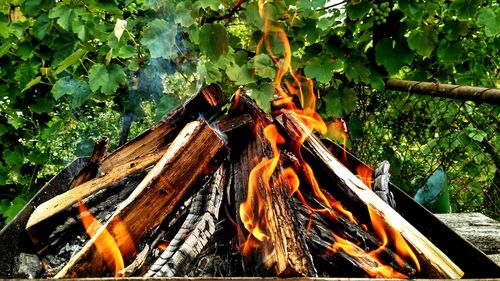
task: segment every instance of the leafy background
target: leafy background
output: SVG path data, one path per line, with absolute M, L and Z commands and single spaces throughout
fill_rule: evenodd
M 89 155 L 95 140 L 104 135 L 111 136 L 111 150 L 154 123 L 204 84 L 219 83 L 228 95 L 243 84 L 262 107 L 267 108 L 274 93 L 272 83 L 277 67 L 267 54 L 254 54 L 263 28 L 256 0 L 227 0 L 109 0 L 99 1 L 60 0 L 0 0 L 0 212 L 4 222 L 8 222 L 49 178 L 77 156 Z M 318 110 L 326 120 L 345 119 L 350 130 L 348 147 L 373 165 L 385 158 L 392 162 L 393 180 L 411 194 L 439 164 L 445 164 L 452 179 L 453 211 L 484 211 L 498 219 L 498 170 L 493 159 L 497 158 L 499 107 L 423 97 L 385 91 L 384 79 L 389 77 L 491 87 L 499 86 L 500 7 L 497 1 L 467 0 L 416 0 L 371 1 L 357 0 L 330 3 L 325 0 L 277 0 L 265 2 L 273 23 L 284 29 L 292 45 L 294 69 L 315 80 L 319 98 Z M 284 52 L 278 38 L 271 41 L 272 52 L 279 57 Z

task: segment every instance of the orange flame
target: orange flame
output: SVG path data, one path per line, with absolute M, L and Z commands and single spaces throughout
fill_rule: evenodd
M 244 255 L 248 255 L 252 249 L 262 246 L 257 242 L 267 242 L 269 238 L 266 227 L 265 200 L 261 192 L 260 186 L 267 190 L 271 189 L 269 182 L 278 164 L 280 152 L 277 145 L 285 143 L 284 138 L 279 134 L 275 125 L 268 125 L 263 129 L 264 136 L 271 146 L 273 154 L 272 158 L 263 157 L 259 163 L 254 167 L 250 173 L 249 178 L 247 197 L 245 201 L 240 204 L 240 217 L 245 227 L 249 231 L 249 235 L 243 245 L 242 251 Z M 263 125 L 257 124 L 257 134 Z
M 335 240 L 332 249 L 334 253 L 341 250 L 353 257 L 357 260 L 359 265 L 364 269 L 366 273 L 372 277 L 385 278 L 392 278 L 405 279 L 409 277 L 397 271 L 389 265 L 384 265 L 376 256 L 371 253 L 367 253 L 362 249 L 348 240 L 336 235 L 333 232 L 332 234 Z
M 368 167 L 364 165 L 359 165 L 356 167 L 356 171 L 358 175 L 358 176 L 365 185 L 371 189 L 372 189 L 372 177 L 373 171 Z
M 134 255 L 136 251 L 133 241 L 128 232 L 127 226 L 120 221 L 113 226 L 114 236 L 105 228 L 103 230 L 96 239 L 94 243 L 98 251 L 103 258 L 109 268 L 114 269 L 114 276 L 117 277 L 123 276 L 121 272 L 124 268 L 124 262 L 122 252 L 125 256 L 130 257 Z M 87 233 L 91 238 L 96 234 L 97 230 L 101 228 L 102 224 L 90 213 L 88 209 L 81 200 L 78 205 L 82 223 Z M 118 238 L 116 241 L 114 237 Z
M 384 223 L 383 218 L 368 204 L 368 210 L 373 228 L 375 233 L 383 244 L 377 249 L 371 252 L 372 255 L 376 255 L 379 253 L 390 244 L 393 245 L 397 254 L 407 260 L 411 260 L 419 272 L 420 270 L 420 265 L 417 257 L 401 234 L 393 228 Z M 365 185 L 372 189 L 372 177 L 373 171 L 368 167 L 360 164 L 356 169 L 359 177 Z

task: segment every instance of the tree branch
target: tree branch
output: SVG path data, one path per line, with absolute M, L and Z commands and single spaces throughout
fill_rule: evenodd
M 244 2 L 244 0 L 238 0 L 234 6 L 229 10 L 229 12 L 223 15 L 216 17 L 211 18 L 207 18 L 205 21 L 205 23 L 210 23 L 230 18 L 237 12 L 241 9 L 241 7 Z
M 424 82 L 396 79 L 386 79 L 385 84 L 386 90 L 404 91 L 404 92 L 421 94 L 441 97 L 472 101 L 482 103 L 488 103 L 496 105 L 500 105 L 500 89 L 466 86 L 447 84 L 442 84 L 434 82 Z

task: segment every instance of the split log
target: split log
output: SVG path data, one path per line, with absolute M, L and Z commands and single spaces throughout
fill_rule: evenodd
M 72 208 L 78 201 L 82 200 L 99 191 L 110 187 L 119 184 L 124 178 L 142 173 L 160 159 L 166 153 L 166 148 L 152 153 L 126 163 L 119 166 L 115 167 L 104 176 L 89 181 L 52 198 L 36 208 L 29 218 L 26 226 L 26 230 L 30 238 L 34 244 L 42 244 L 48 236 L 53 231 L 56 226 L 51 220 L 56 216 L 64 211 Z
M 109 144 L 109 139 L 106 137 L 104 137 L 95 143 L 93 151 L 91 156 L 85 167 L 77 174 L 71 183 L 69 189 L 71 189 L 88 181 L 96 177 L 98 170 L 103 159 L 106 155 Z
M 386 228 L 392 228 L 401 234 L 412 248 L 418 258 L 424 272 L 428 273 L 430 278 L 461 278 L 464 274 L 462 270 L 456 265 L 439 249 L 371 190 L 357 177 L 350 171 L 337 159 L 333 156 L 315 135 L 311 133 L 308 129 L 293 112 L 283 111 L 282 115 L 277 117 L 278 122 L 291 140 L 296 142 L 300 140 L 301 136 L 308 136 L 301 148 L 316 158 L 315 163 L 310 163 L 316 171 L 325 172 L 331 180 L 342 192 L 352 200 L 367 208 L 372 208 L 381 218 Z
M 263 247 L 254 252 L 249 256 L 243 257 L 247 267 L 254 267 L 257 271 L 266 270 L 273 270 L 277 276 L 315 276 L 316 274 L 309 251 L 299 224 L 291 211 L 289 199 L 289 193 L 291 189 L 288 182 L 282 181 L 276 172 L 271 178 L 269 184 L 264 183 L 261 178 L 258 183 L 258 192 L 262 195 L 265 211 L 267 233 L 271 243 L 272 250 L 270 254 L 263 250 L 269 244 L 262 242 Z M 248 195 L 248 188 L 250 172 L 257 165 L 261 158 L 272 150 L 264 137 L 258 138 L 254 136 L 234 162 L 234 183 L 236 215 L 240 234 L 246 231 L 240 217 L 239 207 L 241 203 L 245 201 Z M 270 119 L 255 103 L 251 98 L 245 95 L 233 97 L 233 104 L 230 110 L 231 114 L 250 113 L 257 124 L 254 129 L 258 134 L 262 134 L 261 130 L 268 124 Z M 254 269 L 253 273 L 257 273 Z
M 161 255 L 150 267 L 146 275 L 148 277 L 157 276 L 183 276 L 193 260 L 195 259 L 215 232 L 215 226 L 219 217 L 219 209 L 221 205 L 224 190 L 228 180 L 226 167 L 223 164 L 213 175 L 213 176 L 202 188 L 194 198 L 190 206 L 188 216 L 175 236 Z
M 150 153 L 160 148 L 164 147 L 174 139 L 177 134 L 188 122 L 196 120 L 201 116 L 208 119 L 226 103 L 226 98 L 218 85 L 209 85 L 185 102 L 166 117 L 158 124 L 154 126 L 116 150 L 103 160 L 100 168 L 100 172 L 107 173 L 115 166 L 121 165 L 140 156 Z
M 137 246 L 143 237 L 157 226 L 173 211 L 200 176 L 217 165 L 217 161 L 224 157 L 227 153 L 223 140 L 203 121 L 194 121 L 185 126 L 170 146 L 165 154 L 151 170 L 130 196 L 124 201 L 110 218 L 56 276 L 58 278 L 99 276 L 107 270 L 106 263 L 97 248 L 95 243 L 108 232 L 121 250 L 126 248 L 125 242 L 119 231 L 119 224 L 126 225 L 130 237 Z M 124 261 L 128 262 L 134 257 L 123 255 Z

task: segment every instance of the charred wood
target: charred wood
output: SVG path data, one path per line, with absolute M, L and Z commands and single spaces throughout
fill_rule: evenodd
M 125 181 L 127 177 L 135 176 L 143 174 L 145 170 L 159 160 L 165 153 L 166 149 L 164 149 L 128 162 L 119 166 L 115 167 L 107 174 L 102 177 L 96 178 L 56 196 L 37 207 L 31 215 L 26 226 L 26 230 L 30 238 L 34 244 L 43 244 L 49 235 L 54 231 L 54 227 L 59 224 L 53 221 L 67 210 L 71 210 L 74 205 L 79 201 L 84 199 L 102 190 L 115 186 L 120 186 Z
M 227 169 L 223 164 L 214 174 L 211 180 L 207 182 L 195 196 L 189 208 L 189 212 L 187 217 L 180 229 L 156 262 L 151 267 L 145 276 L 169 276 L 184 275 L 191 262 L 197 257 L 215 231 L 215 225 L 219 216 L 219 209 L 221 205 L 223 193 L 227 182 Z
M 285 110 L 282 115 L 277 117 L 278 122 L 291 140 L 297 142 L 303 135 L 308 136 L 302 146 L 302 150 L 315 157 L 315 163 L 311 163 L 314 169 L 325 173 L 342 193 L 355 202 L 366 208 L 372 208 L 381 219 L 386 229 L 391 228 L 400 233 L 412 248 L 417 256 L 423 270 L 428 273 L 430 277 L 443 278 L 459 278 L 463 276 L 463 271 L 455 264 L 439 249 L 415 228 L 364 184 L 336 158 L 332 155 L 316 136 L 310 132 L 307 128 L 294 113 Z
M 196 121 L 190 123 L 180 132 L 167 151 L 128 198 L 123 202 L 108 221 L 102 226 L 86 244 L 55 277 L 61 278 L 65 277 L 98 276 L 108 270 L 103 258 L 97 249 L 95 242 L 105 233 L 109 233 L 115 241 L 120 249 L 125 247 L 125 242 L 118 230 L 118 225 L 123 224 L 127 226 L 129 236 L 137 246 L 148 232 L 156 228 L 174 209 L 177 204 L 183 199 L 187 192 L 202 175 L 209 172 L 211 168 L 218 166 L 217 161 L 222 159 L 227 152 L 223 140 L 210 127 L 205 121 Z M 124 261 L 128 264 L 133 257 L 123 253 Z

